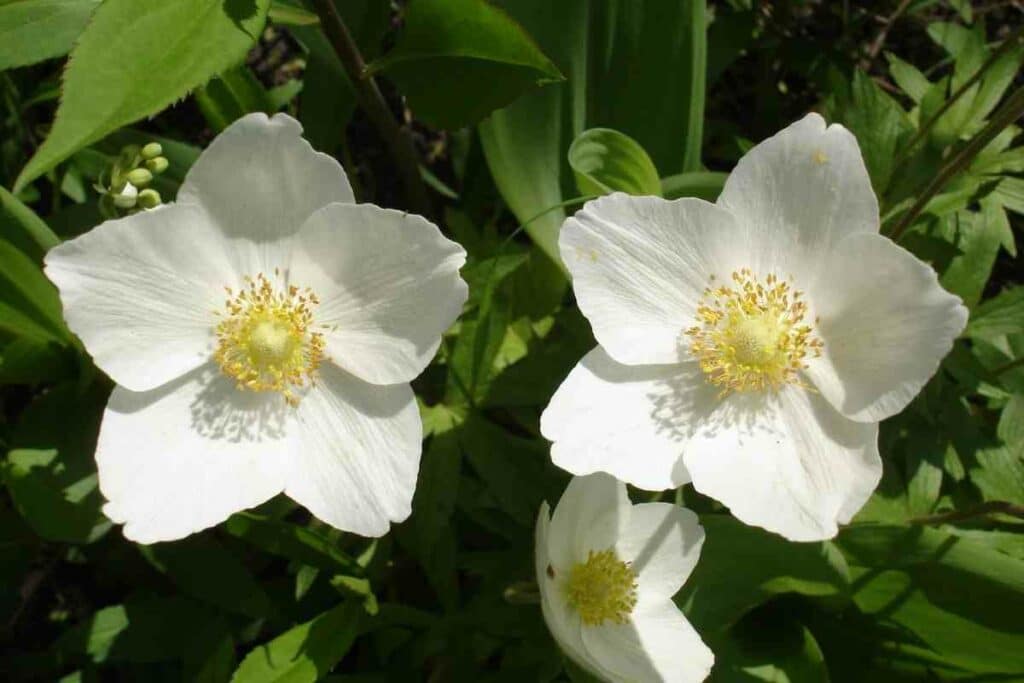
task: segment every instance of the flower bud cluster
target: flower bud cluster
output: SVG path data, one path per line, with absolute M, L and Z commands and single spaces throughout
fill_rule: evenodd
M 155 177 L 168 169 L 169 162 L 162 154 L 162 146 L 156 142 L 151 142 L 143 146 L 129 145 L 123 148 L 108 173 L 104 173 L 95 187 L 102 195 L 99 202 L 101 213 L 107 218 L 114 218 L 159 206 L 163 202 L 158 190 L 148 187 Z

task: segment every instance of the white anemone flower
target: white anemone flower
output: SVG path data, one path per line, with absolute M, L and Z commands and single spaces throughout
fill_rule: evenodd
M 630 504 L 625 485 L 605 473 L 573 478 L 551 516 L 547 503 L 541 507 L 536 530 L 535 566 L 545 621 L 559 646 L 574 662 L 607 681 L 639 683 L 654 681 L 689 683 L 705 680 L 715 660 L 711 652 L 672 600 L 696 566 L 705 535 L 694 512 L 668 503 Z
M 190 169 L 175 203 L 106 223 L 54 249 L 46 256 L 46 273 L 58 287 L 69 327 L 78 334 L 97 365 L 117 383 L 104 414 L 96 451 L 100 489 L 107 501 L 103 512 L 124 526 L 125 537 L 144 543 L 182 538 L 283 492 L 332 527 L 377 537 L 408 516 L 418 471 L 422 425 L 410 383 L 428 364 L 468 295 L 459 273 L 466 253 L 423 217 L 356 202 L 342 167 L 330 156 L 315 152 L 301 136 L 301 126 L 289 116 L 253 114 L 240 119 L 218 136 Z
M 879 233 L 879 208 L 854 136 L 812 113 L 752 149 L 737 164 L 716 204 L 692 198 L 674 200 L 613 194 L 590 202 L 562 227 L 559 249 L 571 273 L 578 305 L 591 324 L 599 346 L 583 358 L 560 387 L 542 417 L 541 431 L 553 443 L 553 462 L 576 475 L 602 470 L 641 488 L 656 490 L 692 483 L 697 490 L 724 503 L 738 519 L 796 540 L 828 539 L 861 508 L 878 483 L 882 469 L 877 447 L 878 422 L 902 410 L 933 374 L 966 322 L 967 312 L 960 300 L 941 289 L 934 270 Z

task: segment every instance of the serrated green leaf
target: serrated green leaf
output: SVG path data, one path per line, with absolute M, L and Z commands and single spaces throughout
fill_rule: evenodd
M 992 298 L 985 301 L 973 312 L 964 334 L 970 337 L 991 338 L 1019 332 L 1024 329 L 1024 287 L 1019 286 L 1009 288 Z
M 0 71 L 31 64 L 47 59 L 62 56 L 68 52 L 85 27 L 94 9 L 100 4 L 101 0 L 18 0 L 0 3 Z
M 268 643 L 254 649 L 245 657 L 232 677 L 232 683 L 313 683 L 323 677 L 349 650 L 358 632 L 363 611 L 359 602 L 347 601 L 310 621 L 292 628 Z
M 397 82 L 417 117 L 441 128 L 453 129 L 478 122 L 494 110 L 506 105 L 531 88 L 563 80 L 562 74 L 519 25 L 501 10 L 482 0 L 416 0 L 407 9 L 404 29 L 394 49 L 370 66 L 370 72 L 384 71 Z
M 227 68 L 241 61 L 263 27 L 270 0 L 178 0 L 169 3 L 162 0 L 107 0 L 101 4 L 75 46 L 63 80 L 63 93 L 56 119 L 47 139 L 21 172 L 15 184 L 16 192 L 69 156 L 120 127 L 160 111 Z
M 901 59 L 896 55 L 886 51 L 885 55 L 889 65 L 890 74 L 896 83 L 914 102 L 919 103 L 931 87 L 931 83 L 917 67 Z
M 583 132 L 569 145 L 568 162 L 574 172 L 578 189 L 581 195 L 600 195 L 615 192 L 624 192 L 634 195 L 648 195 L 661 196 L 661 184 L 657 170 L 650 158 L 641 146 L 629 136 L 614 130 L 605 128 L 594 128 Z

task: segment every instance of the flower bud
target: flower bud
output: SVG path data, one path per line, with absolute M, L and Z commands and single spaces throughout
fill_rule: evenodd
M 156 142 L 152 142 L 147 144 L 142 148 L 141 153 L 142 158 L 148 160 L 158 157 L 162 154 L 162 146 Z
M 132 208 L 136 205 L 138 194 L 137 188 L 130 182 L 125 185 L 120 193 L 113 196 L 113 200 L 116 207 L 124 209 Z
M 140 152 L 140 149 L 138 145 L 128 145 L 122 148 L 118 162 L 118 165 L 124 168 L 131 168 L 135 166 L 137 158 Z
M 145 162 L 146 168 L 154 174 L 159 174 L 164 172 L 168 168 L 169 164 L 168 160 L 164 157 L 159 156 L 149 159 Z
M 144 209 L 151 209 L 157 207 L 162 203 L 162 199 L 159 193 L 153 189 L 145 189 L 138 193 L 138 205 Z
M 136 168 L 128 173 L 126 177 L 127 177 L 129 183 L 138 187 L 142 187 L 148 184 L 152 181 L 153 176 L 151 172 L 144 168 Z

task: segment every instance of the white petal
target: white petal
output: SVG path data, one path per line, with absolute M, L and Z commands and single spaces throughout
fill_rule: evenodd
M 334 204 L 315 213 L 304 225 L 296 239 L 290 276 L 293 284 L 312 287 L 321 300 L 316 312 L 318 323 L 330 326 L 325 333 L 328 355 L 338 364 L 365 381 L 381 384 L 408 382 L 421 373 L 437 351 L 442 333 L 453 323 L 466 299 L 468 288 L 458 274 L 466 255 L 461 246 L 445 238 L 436 226 L 420 216 L 366 204 Z
M 283 489 L 283 464 L 288 455 L 289 409 L 278 395 L 241 392 L 212 365 L 206 365 L 173 383 L 143 394 L 115 387 L 103 419 L 96 451 L 100 490 L 108 501 L 103 511 L 116 522 L 125 523 L 125 537 L 143 543 L 179 539 L 223 521 L 233 513 L 260 504 Z
M 632 197 L 618 192 L 587 203 L 582 210 L 563 224 L 559 241 L 562 258 L 571 273 L 578 306 L 591 323 L 596 339 L 618 362 L 632 364 L 662 364 L 679 362 L 685 355 L 681 335 L 691 324 L 699 301 L 712 276 L 721 277 L 744 263 L 737 224 L 729 213 L 709 203 L 691 198 L 669 201 L 654 197 Z
M 668 503 L 648 503 L 633 506 L 628 525 L 624 528 L 615 546 L 619 559 L 631 563 L 632 570 L 637 573 L 638 591 L 647 596 L 670 598 L 679 590 L 697 564 L 705 535 L 697 516 L 690 510 Z
M 702 423 L 683 455 L 697 490 L 722 502 L 743 522 L 768 529 L 796 542 L 829 539 L 837 533 L 839 523 L 847 523 L 871 494 L 880 479 L 882 468 L 877 446 L 878 424 L 852 422 L 835 411 L 825 400 L 812 391 L 790 386 L 771 397 L 736 393 L 723 400 L 719 410 Z
M 557 390 L 541 418 L 541 433 L 552 442 L 552 459 L 555 464 L 575 474 L 603 471 L 640 488 L 658 490 L 677 487 L 689 481 L 690 477 L 681 459 L 685 443 L 695 422 L 715 409 L 717 390 L 706 383 L 696 363 L 650 366 L 630 366 L 617 363 L 600 346 L 583 358 Z
M 714 662 L 714 655 L 676 606 L 668 598 L 646 602 L 642 598 L 636 607 L 630 623 L 620 625 L 612 624 L 583 628 L 582 635 L 587 653 L 613 674 L 609 679 L 615 683 L 646 681 L 663 681 L 667 683 L 698 683 L 707 677 Z
M 296 120 L 282 113 L 269 118 L 263 113 L 253 113 L 241 118 L 219 134 L 190 169 L 177 196 L 178 203 L 200 205 L 227 236 L 254 243 L 251 259 L 239 265 L 244 273 L 252 275 L 281 265 L 259 257 L 260 245 L 287 237 L 295 233 L 313 212 L 333 202 L 353 203 L 354 196 L 344 171 L 338 162 L 328 155 L 316 152 L 301 136 L 302 128 Z
M 558 570 L 567 571 L 575 564 L 586 560 L 590 550 L 604 550 L 613 548 L 622 528 L 627 524 L 631 507 L 625 485 L 606 474 L 598 473 L 580 477 L 573 477 L 555 508 L 548 539 L 548 556 Z
M 851 233 L 877 233 L 879 226 L 878 204 L 855 137 L 839 124 L 828 126 L 818 114 L 812 113 L 754 147 L 742 158 L 729 176 L 717 203 L 728 210 L 746 227 L 760 257 L 759 262 L 747 265 L 764 275 L 771 269 L 784 276 L 794 275 L 799 285 L 839 240 Z
M 878 421 L 901 411 L 915 396 L 934 373 L 967 322 L 968 312 L 959 299 L 942 289 L 933 269 L 887 238 L 876 235 L 856 235 L 843 240 L 828 259 L 820 279 L 812 291 L 814 307 L 820 321 L 816 326 L 824 344 L 823 357 L 809 361 L 807 373 L 824 396 L 844 415 L 857 421 Z
M 294 414 L 298 423 L 296 449 L 290 458 L 285 493 L 307 508 L 319 519 L 337 528 L 367 536 L 378 537 L 387 533 L 390 522 L 403 521 L 410 513 L 421 453 L 422 426 L 412 390 L 408 384 L 381 386 L 368 384 L 329 364 L 321 367 L 316 384 L 301 400 Z
M 235 284 L 237 277 L 228 256 L 228 248 L 220 232 L 206 221 L 203 213 L 193 207 L 170 205 L 101 224 L 90 232 L 56 247 L 46 255 L 46 273 L 59 289 L 68 325 L 81 339 L 98 366 L 118 384 L 134 391 L 151 390 L 203 364 L 211 355 L 216 318 L 214 312 L 222 307 L 224 295 L 223 287 Z

